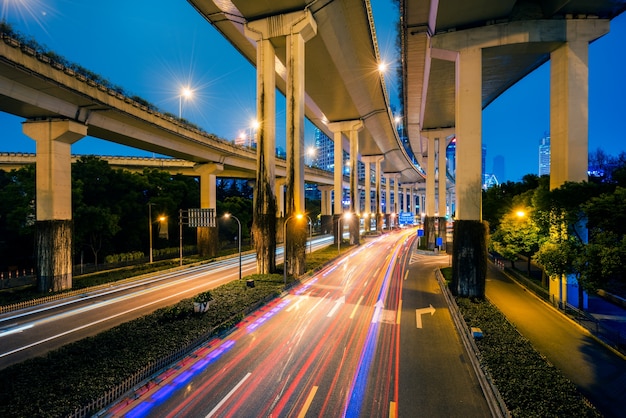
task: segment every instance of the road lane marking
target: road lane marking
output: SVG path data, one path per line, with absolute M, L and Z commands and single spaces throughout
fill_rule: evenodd
M 400 298 L 397 310 L 396 324 L 400 324 L 401 316 L 402 305 L 402 301 Z
M 251 372 L 248 372 L 240 381 L 215 407 L 212 411 L 211 410 L 207 416 L 206 414 L 206 418 L 212 417 L 221 407 L 236 391 L 249 377 L 251 374 Z
M 382 300 L 379 300 L 375 305 L 375 311 L 371 321 L 371 323 L 378 323 L 380 319 L 381 313 L 384 307 L 384 304 Z
M 409 271 L 408 270 L 405 272 L 404 279 L 406 282 L 408 275 Z
M 342 304 L 345 304 L 345 296 L 340 297 L 342 298 L 337 299 L 334 306 L 331 310 L 327 315 L 327 317 L 331 317 L 334 316 L 334 315 L 338 309 Z
M 392 402 L 394 401 L 390 402 L 389 414 L 389 418 L 393 418 L 397 417 L 397 407 L 396 402 Z
M 318 386 L 313 386 L 304 404 L 302 409 L 298 415 L 298 418 L 303 418 L 305 417 L 308 410 L 318 389 Z
M 356 304 L 353 309 L 350 316 L 348 317 L 351 319 L 353 319 L 356 313 L 356 312 L 362 301 L 364 296 L 362 294 L 361 296 Z

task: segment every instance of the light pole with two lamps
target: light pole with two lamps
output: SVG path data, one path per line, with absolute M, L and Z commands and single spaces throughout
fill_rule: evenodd
M 290 219 L 295 218 L 299 220 L 303 218 L 303 214 L 299 213 L 290 216 L 286 219 L 283 225 L 284 248 L 283 249 L 283 261 L 284 279 L 284 283 L 286 286 L 287 278 L 287 224 Z
M 236 220 L 238 225 L 238 241 L 239 263 L 239 280 L 243 279 L 242 278 L 242 262 L 241 241 L 241 224 L 239 219 L 235 216 L 229 213 L 225 213 L 224 216 L 225 219 L 229 219 L 232 218 Z

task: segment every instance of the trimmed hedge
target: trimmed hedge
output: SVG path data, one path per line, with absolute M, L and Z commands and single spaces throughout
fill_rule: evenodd
M 468 327 L 479 327 L 483 332 L 484 338 L 475 340 L 481 355 L 481 362 L 488 371 L 513 417 L 598 417 L 602 416 L 580 393 L 572 382 L 568 379 L 542 355 L 536 351 L 529 341 L 521 335 L 502 313 L 489 302 L 484 300 L 474 300 L 467 298 L 457 298 L 457 303 Z

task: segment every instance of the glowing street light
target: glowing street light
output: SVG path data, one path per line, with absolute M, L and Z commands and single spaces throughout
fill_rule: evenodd
M 152 225 L 153 223 L 151 209 L 154 204 L 155 206 L 155 203 L 148 202 L 149 214 L 149 263 L 153 263 L 153 238 Z M 157 220 L 157 222 L 161 222 L 165 221 L 166 217 L 161 215 Z
M 229 219 L 231 218 L 235 219 L 238 225 L 238 241 L 239 263 L 239 280 L 243 279 L 242 278 L 242 262 L 241 241 L 241 224 L 239 219 L 235 216 L 229 213 L 225 213 L 224 216 L 225 219 Z
M 283 225 L 283 235 L 284 239 L 283 258 L 284 283 L 286 286 L 287 278 L 287 224 L 290 219 L 295 218 L 299 220 L 303 218 L 304 214 L 299 213 L 298 214 L 292 215 L 288 217 L 285 221 Z
M 525 211 L 521 210 L 517 210 L 516 212 L 516 216 L 519 218 L 522 218 L 526 216 L 526 215 Z
M 181 91 L 179 97 L 179 118 L 183 119 L 182 118 L 182 105 L 183 97 L 186 99 L 190 99 L 193 95 L 193 90 L 192 90 L 188 87 L 183 87 Z

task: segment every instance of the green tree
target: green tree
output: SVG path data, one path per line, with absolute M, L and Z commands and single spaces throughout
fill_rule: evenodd
M 30 268 L 34 267 L 35 246 L 34 245 L 36 212 L 35 201 L 35 165 L 30 165 L 19 169 L 8 172 L 0 171 L 0 270 L 4 270 L 9 266 L 15 266 L 19 268 Z
M 544 239 L 539 228 L 535 222 L 531 214 L 532 210 L 530 207 L 522 206 L 515 211 L 508 213 L 502 217 L 499 227 L 491 237 L 491 244 L 492 248 L 506 259 L 511 261 L 512 268 L 520 253 L 527 258 L 527 271 L 530 275 L 531 256 L 538 250 L 541 243 Z

